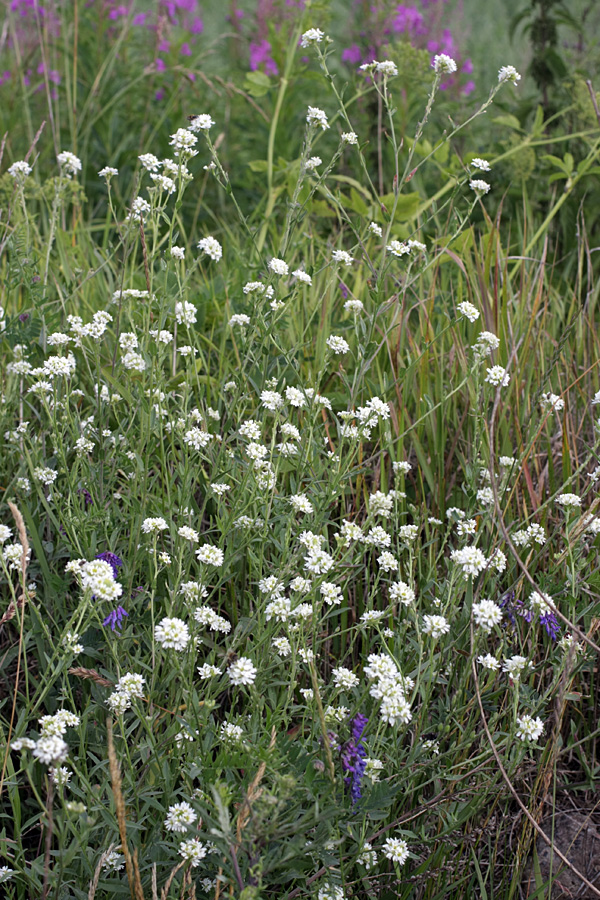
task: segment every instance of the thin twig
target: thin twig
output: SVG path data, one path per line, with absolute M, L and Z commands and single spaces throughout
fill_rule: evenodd
M 586 80 L 586 85 L 590 94 L 591 99 L 599 126 L 600 126 L 600 111 L 597 100 L 596 95 L 592 83 L 590 79 Z
M 21 569 L 22 594 L 18 601 L 21 609 L 19 636 L 19 642 L 13 699 L 2 769 L 0 776 L 0 795 L 1 797 L 10 750 L 10 745 L 16 709 L 24 630 L 24 607 L 27 594 L 26 578 L 29 554 L 29 544 L 23 517 L 16 505 L 9 501 L 8 505 L 13 516 L 22 546 Z
M 472 656 L 471 665 L 474 679 L 476 695 L 479 707 L 482 724 L 490 747 L 493 753 L 500 772 L 510 792 L 526 817 L 537 833 L 543 840 L 571 871 L 593 892 L 594 896 L 600 897 L 600 892 L 568 859 L 545 833 L 522 801 L 512 783 L 505 769 L 488 727 L 479 687 L 478 676 L 474 658 Z
M 161 892 L 161 900 L 167 900 L 169 890 L 175 876 L 187 862 L 186 860 L 183 860 L 175 866 L 171 872 Z
M 90 883 L 88 894 L 88 900 L 94 900 L 100 877 L 103 866 L 117 845 L 116 843 L 111 843 L 107 850 L 101 855 L 94 873 L 94 877 Z
M 115 802 L 116 814 L 129 884 L 132 900 L 145 900 L 137 865 L 137 857 L 135 861 L 135 867 L 127 842 L 125 806 L 121 785 L 122 785 L 113 739 L 113 726 L 112 721 L 110 717 L 107 721 L 107 736 L 109 767 L 113 794 Z
M 47 818 L 46 824 L 45 845 L 43 872 L 43 877 L 42 900 L 47 900 L 49 888 L 50 864 L 53 830 L 53 782 L 51 777 L 48 777 L 48 783 L 47 804 L 46 808 Z

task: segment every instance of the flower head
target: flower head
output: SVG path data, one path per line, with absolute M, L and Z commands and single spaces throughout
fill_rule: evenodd
M 512 82 L 516 86 L 521 79 L 521 76 L 514 67 L 509 65 L 501 67 L 498 74 L 498 79 L 499 83 Z
M 303 48 L 309 47 L 319 43 L 324 39 L 324 32 L 317 28 L 311 28 L 302 34 L 300 46 Z
M 439 54 L 434 57 L 432 64 L 431 64 L 436 74 L 451 74 L 457 71 L 457 64 L 453 58 L 446 54 Z
M 307 123 L 316 127 L 320 127 L 324 130 L 328 129 L 329 125 L 326 114 L 322 109 L 315 107 L 309 106 L 306 119 Z
M 245 685 L 249 685 L 253 684 L 256 678 L 257 670 L 250 659 L 245 657 L 240 657 L 230 665 L 227 671 L 231 682 L 234 686 Z
M 425 615 L 423 618 L 423 624 L 422 629 L 424 633 L 430 635 L 435 640 L 441 637 L 450 630 L 450 626 L 446 618 L 440 615 Z
M 206 856 L 208 851 L 206 846 L 197 838 L 194 838 L 180 843 L 179 852 L 183 859 L 190 862 L 192 867 L 198 866 L 203 858 Z
M 200 114 L 194 116 L 190 121 L 187 129 L 193 132 L 208 131 L 215 123 L 209 114 Z
M 121 630 L 123 619 L 129 615 L 122 606 L 118 605 L 116 609 L 112 610 L 102 623 L 104 627 L 109 626 L 114 633 L 116 628 L 119 632 Z
M 556 496 L 556 501 L 563 509 L 576 508 L 581 507 L 581 498 L 579 495 L 572 493 L 564 493 Z
M 479 318 L 480 314 L 476 307 L 468 301 L 463 301 L 457 305 L 457 312 L 462 316 L 466 318 L 471 322 L 475 322 Z
M 335 263 L 350 266 L 355 259 L 346 251 L 342 250 L 332 250 L 332 259 Z
M 57 159 L 61 170 L 61 173 L 70 179 L 74 175 L 82 169 L 82 164 L 79 158 L 69 151 L 63 151 L 57 155 Z
M 165 616 L 155 627 L 154 636 L 156 641 L 160 643 L 166 649 L 174 649 L 178 651 L 184 651 L 190 639 L 189 629 L 185 622 L 179 618 L 175 617 L 171 618 Z
M 391 837 L 385 841 L 382 849 L 384 856 L 388 859 L 400 865 L 404 865 L 409 855 L 408 846 L 406 841 L 402 839 Z
M 164 824 L 167 831 L 180 832 L 185 832 L 189 826 L 193 825 L 198 816 L 188 802 L 181 802 L 170 807 L 166 818 Z
M 473 179 L 469 182 L 469 186 L 476 194 L 484 194 L 488 193 L 491 187 L 489 183 L 484 180 L 480 179 Z
M 214 261 L 217 262 L 222 258 L 222 247 L 218 241 L 212 236 L 207 236 L 199 241 L 197 245 L 200 250 L 201 250 Z
M 284 260 L 276 258 L 272 258 L 269 262 L 269 268 L 276 274 L 282 276 L 288 275 L 289 270 L 289 266 Z
M 497 604 L 490 600 L 485 599 L 473 604 L 473 617 L 477 625 L 482 628 L 485 632 L 489 632 L 496 625 L 500 624 L 502 617 L 502 610 Z
M 496 365 L 495 366 L 489 367 L 486 374 L 485 382 L 497 387 L 507 387 L 510 381 L 510 376 L 502 366 Z
M 339 336 L 331 335 L 326 342 L 327 346 L 331 349 L 333 353 L 340 355 L 349 352 L 350 348 L 349 344 L 347 343 L 345 339 Z
M 526 714 L 520 718 L 517 718 L 517 727 L 516 736 L 519 740 L 532 742 L 537 741 L 544 731 L 544 725 L 541 719 L 538 717 L 534 719 L 531 715 Z
M 16 161 L 9 167 L 8 172 L 18 184 L 22 184 L 27 176 L 31 174 L 32 168 L 26 161 Z

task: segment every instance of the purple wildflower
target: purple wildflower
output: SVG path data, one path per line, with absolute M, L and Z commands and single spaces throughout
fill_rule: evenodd
M 499 604 L 504 610 L 509 620 L 514 627 L 516 625 L 515 608 L 515 591 L 508 591 L 499 597 Z
M 343 50 L 341 56 L 342 61 L 350 63 L 352 65 L 356 65 L 361 62 L 362 56 L 361 48 L 355 43 Z
M 540 617 L 540 624 L 543 625 L 549 637 L 555 642 L 560 631 L 560 627 L 553 612 L 549 611 Z
M 255 71 L 264 63 L 265 73 L 272 75 L 278 75 L 278 69 L 277 65 L 270 55 L 271 51 L 271 43 L 265 39 L 257 43 L 251 41 L 249 50 L 250 56 L 250 70 Z
M 368 718 L 362 714 L 358 714 L 353 720 L 351 724 L 352 732 L 352 737 L 355 743 L 359 743 L 362 737 L 362 735 L 368 723 Z
M 114 633 L 115 629 L 121 630 L 123 618 L 129 616 L 122 606 L 118 605 L 116 609 L 111 611 L 108 616 L 104 619 L 102 624 L 105 627 L 109 626 Z
M 511 624 L 515 627 L 517 614 L 527 622 L 530 623 L 534 620 L 534 610 L 526 607 L 520 599 L 515 599 L 515 591 L 508 591 L 500 597 L 499 602 Z M 550 638 L 555 641 L 560 631 L 560 627 L 553 612 L 549 611 L 539 617 L 539 622 L 545 629 Z
M 422 34 L 427 32 L 425 27 L 422 13 L 415 6 L 406 6 L 402 4 L 396 8 L 391 24 L 392 29 L 397 33 L 411 32 L 415 34 Z
M 352 738 L 343 745 L 341 752 L 342 769 L 349 774 L 344 778 L 346 785 L 350 787 L 350 792 L 353 804 L 357 803 L 362 797 L 362 781 L 366 768 L 366 750 L 362 742 L 362 736 L 369 718 L 359 713 L 352 721 L 351 726 Z

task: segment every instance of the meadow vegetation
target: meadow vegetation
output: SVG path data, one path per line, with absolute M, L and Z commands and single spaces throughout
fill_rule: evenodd
M 313 900 L 549 896 L 551 887 L 536 861 L 535 841 L 553 843 L 552 814 L 564 804 L 593 816 L 597 802 L 600 418 L 598 247 L 600 116 L 595 89 L 571 58 L 569 87 L 549 81 L 545 95 L 508 58 L 486 87 L 444 24 L 444 4 L 374 5 L 353 43 L 334 3 L 259 4 L 251 19 L 234 3 L 219 35 L 206 36 L 195 1 L 166 3 L 142 12 L 108 3 L 49 5 L 13 0 L 2 39 L 12 58 L 1 78 L 0 296 L 0 884 L 6 898 Z M 577 866 L 555 845 L 554 879 Z M 600 896 L 587 871 L 576 871 L 587 896 Z

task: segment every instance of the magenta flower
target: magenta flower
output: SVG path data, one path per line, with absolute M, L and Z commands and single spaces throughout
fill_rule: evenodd
M 362 58 L 362 52 L 360 47 L 355 43 L 342 51 L 341 57 L 342 61 L 347 62 L 352 65 L 356 65 L 360 63 Z
M 254 71 L 264 64 L 264 69 L 267 74 L 278 75 L 278 69 L 277 65 L 270 55 L 271 49 L 270 41 L 263 40 L 258 43 L 251 42 L 249 50 L 250 54 L 250 69 Z

